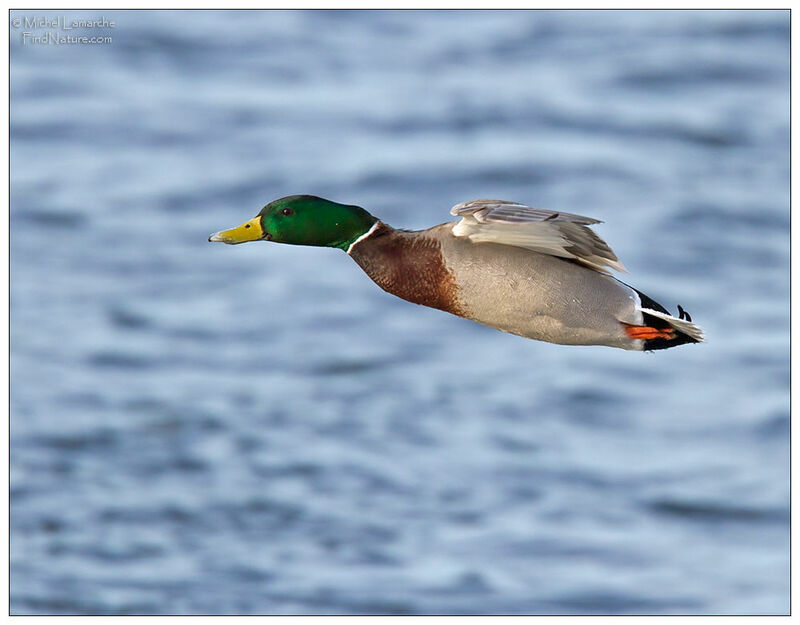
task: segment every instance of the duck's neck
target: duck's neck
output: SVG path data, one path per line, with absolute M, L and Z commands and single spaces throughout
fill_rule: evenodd
M 424 232 L 412 232 L 394 229 L 379 220 L 371 229 L 350 246 L 348 253 L 372 280 L 384 290 L 408 301 L 460 315 L 456 298 L 456 284 L 443 258 L 439 241 Z

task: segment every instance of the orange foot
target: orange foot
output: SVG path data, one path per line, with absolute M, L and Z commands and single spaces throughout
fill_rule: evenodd
M 625 329 L 626 335 L 632 339 L 650 340 L 659 339 L 664 339 L 669 340 L 675 338 L 676 334 L 674 329 L 670 328 L 661 329 L 645 326 L 641 326 L 624 323 L 622 323 Z

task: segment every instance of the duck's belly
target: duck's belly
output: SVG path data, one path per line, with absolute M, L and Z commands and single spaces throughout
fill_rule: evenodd
M 525 337 L 554 343 L 578 345 L 607 345 L 626 349 L 641 350 L 644 342 L 628 338 L 621 323 L 642 324 L 637 293 L 613 278 L 571 262 L 520 248 L 490 243 L 473 243 L 467 240 L 450 237 L 443 242 L 443 255 L 456 283 L 461 314 L 466 317 L 491 327 Z

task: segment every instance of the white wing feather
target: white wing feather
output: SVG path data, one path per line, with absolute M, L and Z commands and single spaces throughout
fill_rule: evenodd
M 608 273 L 607 267 L 624 272 L 625 268 L 608 245 L 587 226 L 601 222 L 595 219 L 575 214 L 538 209 L 518 203 L 486 199 L 459 203 L 451 209 L 451 214 L 463 218 L 453 228 L 453 235 L 468 238 L 475 243 L 490 242 L 525 248 L 541 253 L 576 260 L 598 271 Z

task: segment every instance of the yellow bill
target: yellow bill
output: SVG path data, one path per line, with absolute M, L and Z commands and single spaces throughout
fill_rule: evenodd
M 228 244 L 238 244 L 246 242 L 260 240 L 265 238 L 265 234 L 262 227 L 260 217 L 257 216 L 252 219 L 237 227 L 227 230 L 220 231 L 209 236 L 208 240 L 211 242 L 222 242 Z

